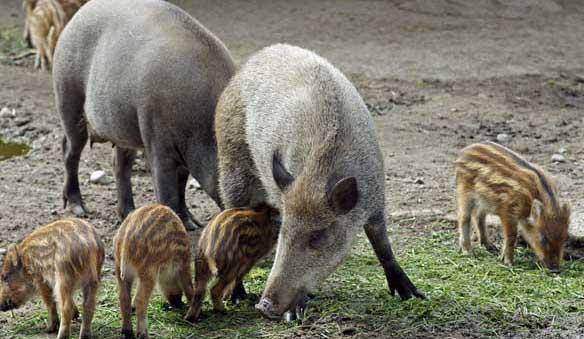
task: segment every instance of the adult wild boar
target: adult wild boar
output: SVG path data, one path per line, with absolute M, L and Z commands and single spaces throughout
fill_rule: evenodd
M 216 120 L 221 196 L 225 207 L 249 206 L 265 202 L 281 210 L 282 222 L 274 264 L 261 299 L 256 308 L 269 318 L 279 318 L 284 312 L 295 309 L 298 303 L 341 263 L 347 254 L 357 234 L 363 227 L 385 271 L 391 294 L 396 290 L 403 299 L 423 296 L 411 282 L 394 257 L 387 235 L 384 214 L 384 168 L 373 122 L 363 100 L 349 80 L 327 61 L 311 52 L 297 47 L 279 44 L 264 49 L 253 56 L 232 79 L 220 98 L 217 108 Z M 240 283 L 233 293 L 245 294 Z
M 119 214 L 124 218 L 134 207 L 131 184 L 131 168 L 137 149 L 144 149 L 150 164 L 157 200 L 177 212 L 187 228 L 192 229 L 196 221 L 190 214 L 185 203 L 185 188 L 189 173 L 200 182 L 203 189 L 218 203 L 216 159 L 216 146 L 213 128 L 215 107 L 219 96 L 234 72 L 234 64 L 228 51 L 221 41 L 188 14 L 174 5 L 158 0 L 92 0 L 82 7 L 66 27 L 59 40 L 54 57 L 53 78 L 56 103 L 65 133 L 63 148 L 66 176 L 63 194 L 65 206 L 68 202 L 73 212 L 78 215 L 86 213 L 79 186 L 78 169 L 81 152 L 89 138 L 93 142 L 111 142 L 115 147 L 113 164 L 118 191 Z

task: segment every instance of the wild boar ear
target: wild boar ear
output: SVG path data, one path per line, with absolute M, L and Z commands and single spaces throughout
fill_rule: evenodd
M 562 204 L 562 212 L 564 216 L 570 216 L 571 212 L 571 207 L 569 203 L 566 203 Z
M 532 203 L 530 215 L 529 219 L 532 224 L 540 217 L 543 212 L 544 207 L 542 202 L 538 199 L 534 199 Z
M 11 263 L 13 267 L 19 268 L 22 266 L 22 262 L 20 254 L 19 254 L 17 245 L 13 244 L 9 246 L 5 255 L 6 255 L 6 259 L 10 258 L 12 261 Z M 11 255 L 9 257 L 9 254 L 13 254 Z
M 276 183 L 280 190 L 284 191 L 294 180 L 294 178 L 286 169 L 282 164 L 278 154 L 274 152 L 273 157 L 273 162 L 272 166 L 273 176 Z
M 345 177 L 337 182 L 329 192 L 328 195 L 329 203 L 334 210 L 339 214 L 345 214 L 354 208 L 357 203 L 359 198 L 359 194 L 357 186 L 357 181 L 355 177 Z

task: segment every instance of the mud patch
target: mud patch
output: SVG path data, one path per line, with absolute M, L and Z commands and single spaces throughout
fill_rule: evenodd
M 27 144 L 15 143 L 6 142 L 0 139 L 0 161 L 8 159 L 13 157 L 25 155 L 29 152 L 30 148 Z

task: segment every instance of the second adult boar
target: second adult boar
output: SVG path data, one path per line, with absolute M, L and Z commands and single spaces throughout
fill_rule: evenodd
M 189 230 L 197 223 L 188 210 L 185 201 L 185 188 L 189 174 L 196 178 L 206 192 L 217 202 L 216 147 L 213 128 L 215 106 L 219 96 L 233 73 L 235 67 L 228 51 L 221 41 L 183 10 L 167 2 L 158 0 L 92 0 L 83 6 L 65 28 L 58 42 L 54 57 L 53 76 L 56 105 L 64 128 L 63 151 L 66 174 L 63 198 L 77 216 L 86 213 L 79 186 L 78 170 L 81 153 L 89 138 L 93 142 L 110 142 L 115 146 L 113 163 L 118 192 L 119 213 L 124 217 L 135 208 L 130 180 L 132 164 L 137 150 L 144 149 L 151 169 L 157 201 L 174 209 Z
M 276 207 L 282 214 L 282 222 L 274 264 L 261 300 L 257 307 L 268 318 L 280 318 L 284 312 L 295 309 L 299 302 L 341 263 L 348 253 L 354 240 L 363 227 L 385 271 L 390 290 L 397 291 L 403 299 L 421 295 L 402 270 L 394 255 L 388 239 L 385 218 L 385 186 L 383 162 L 372 119 L 361 97 L 347 78 L 326 60 L 309 51 L 289 45 L 275 45 L 266 48 L 252 56 L 232 79 L 222 95 L 217 110 L 216 121 L 221 193 L 226 207 L 252 206 L 264 202 Z M 240 284 L 234 291 L 240 293 L 244 290 Z

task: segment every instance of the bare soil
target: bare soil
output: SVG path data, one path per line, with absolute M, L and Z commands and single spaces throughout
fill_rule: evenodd
M 434 210 L 446 215 L 454 210 L 454 180 L 452 163 L 461 148 L 473 142 L 496 139 L 502 132 L 510 136 L 507 145 L 544 167 L 557 178 L 563 197 L 572 203 L 574 210 L 584 210 L 584 38 L 584 8 L 578 0 L 536 0 L 494 1 L 432 0 L 288 1 L 198 1 L 174 0 L 225 41 L 239 64 L 255 51 L 276 42 L 287 42 L 311 49 L 328 58 L 351 78 L 366 101 L 374 117 L 386 165 L 387 212 Z M 70 214 L 62 208 L 61 190 L 64 178 L 60 146 L 63 133 L 54 107 L 50 74 L 33 70 L 29 58 L 18 65 L 0 64 L 0 108 L 15 109 L 15 116 L 0 116 L 0 139 L 25 142 L 32 147 L 28 155 L 0 162 L 0 249 L 19 239 L 36 227 Z M 84 152 L 80 169 L 81 186 L 87 206 L 92 212 L 88 220 L 96 226 L 110 248 L 112 237 L 120 222 L 117 215 L 115 184 L 95 185 L 88 182 L 91 171 L 105 170 L 111 179 L 111 145 L 99 144 Z M 155 200 L 152 184 L 143 160 L 138 158 L 133 175 L 134 194 L 138 206 Z M 187 195 L 194 214 L 205 221 L 218 209 L 205 194 L 191 187 Z M 19 1 L 0 2 L 0 30 L 23 26 Z M 393 229 L 398 254 L 401 236 L 422 236 L 423 228 L 408 222 L 408 229 Z M 565 162 L 553 163 L 550 156 L 564 150 Z M 106 272 L 111 271 L 111 253 Z

